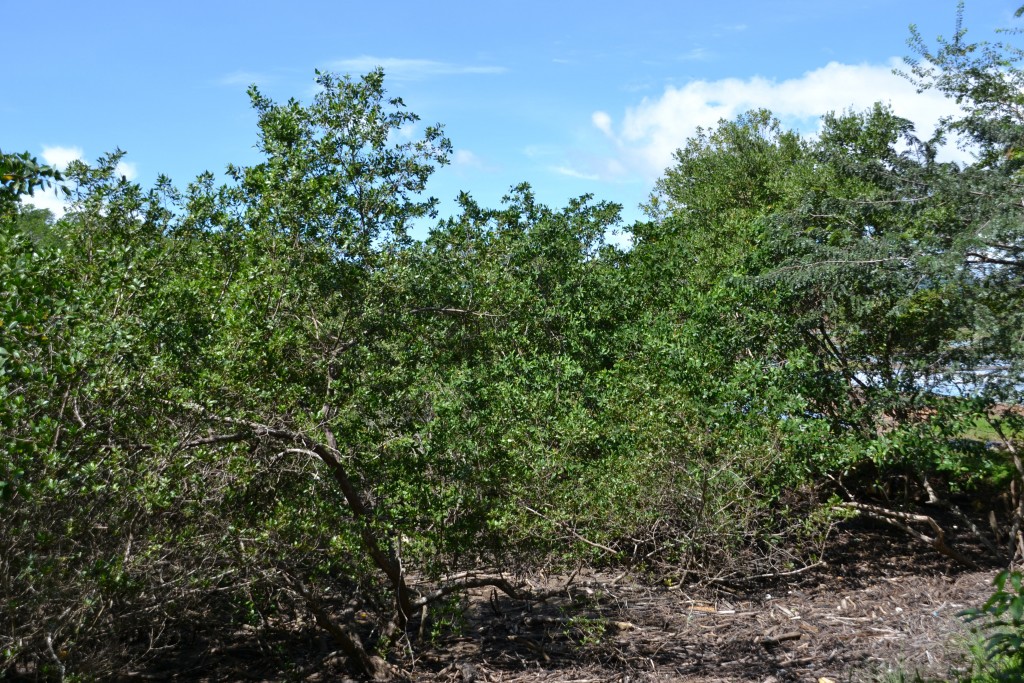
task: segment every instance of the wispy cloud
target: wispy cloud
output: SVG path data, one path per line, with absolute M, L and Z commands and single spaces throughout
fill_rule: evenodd
M 338 60 L 329 65 L 333 69 L 354 73 L 366 73 L 378 67 L 382 68 L 389 77 L 396 80 L 419 80 L 433 77 L 474 74 L 501 74 L 509 71 L 505 67 L 490 65 L 468 65 L 424 59 L 411 59 L 363 55 L 358 57 Z
M 468 149 L 461 148 L 454 151 L 451 159 L 452 167 L 457 175 L 462 176 L 470 176 L 474 174 L 487 173 L 492 173 L 500 170 L 500 166 L 496 165 L 492 160 L 487 159 Z
M 242 70 L 229 73 L 217 79 L 216 84 L 223 86 L 243 86 L 247 87 L 253 84 L 260 85 L 264 85 L 274 79 L 271 76 L 257 72 L 247 71 Z
M 706 61 L 712 58 L 713 54 L 708 49 L 701 47 L 695 47 L 688 51 L 679 55 L 678 59 L 682 61 Z
M 631 173 L 619 159 L 593 153 L 592 136 L 585 147 L 568 148 L 550 145 L 529 145 L 522 150 L 523 155 L 534 162 L 536 168 L 565 177 L 594 182 L 630 183 L 639 181 L 636 173 Z M 592 118 L 592 123 L 610 139 L 615 140 L 615 134 L 611 117 L 603 112 L 596 112 Z
M 419 134 L 419 126 L 415 123 L 408 123 L 390 131 L 388 140 L 390 144 L 399 144 L 406 143 L 413 140 Z
M 597 181 L 601 179 L 599 175 L 597 174 L 586 173 L 567 166 L 553 166 L 548 169 L 557 174 L 573 178 L 591 181 Z
M 891 106 L 896 114 L 914 121 L 921 135 L 928 136 L 942 116 L 955 113 L 956 105 L 934 91 L 918 93 L 912 84 L 893 73 L 893 67 L 901 65 L 897 59 L 888 64 L 844 64 L 833 62 L 793 79 L 778 81 L 756 77 L 747 79 L 697 80 L 680 87 L 668 86 L 658 98 L 644 98 L 638 105 L 627 108 L 618 125 L 606 111 L 592 113 L 591 124 L 608 138 L 616 150 L 615 158 L 627 173 L 638 173 L 649 179 L 657 178 L 672 161 L 672 154 L 695 134 L 698 127 L 713 127 L 722 119 L 730 120 L 750 109 L 767 108 L 786 125 L 810 134 L 818 131 L 821 116 L 829 112 L 867 109 L 879 101 Z M 945 150 L 946 157 L 966 160 L 966 155 L 951 146 Z
M 644 80 L 642 81 L 632 81 L 620 86 L 620 90 L 629 93 L 636 93 L 650 90 L 656 86 L 650 81 Z
M 483 166 L 482 162 L 478 156 L 471 151 L 464 149 L 459 149 L 454 152 L 452 160 L 453 164 L 457 166 L 478 168 Z
M 535 144 L 530 144 L 522 149 L 522 154 L 530 159 L 536 159 L 554 156 L 560 153 L 560 148 L 551 145 Z

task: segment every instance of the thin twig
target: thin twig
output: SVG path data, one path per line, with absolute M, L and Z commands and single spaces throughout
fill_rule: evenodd
M 574 529 L 565 523 L 553 520 L 522 502 L 519 503 L 529 512 L 543 519 L 564 529 L 577 539 L 591 546 L 612 554 L 617 554 L 618 551 L 597 542 L 589 540 L 581 535 Z
M 481 317 L 490 317 L 492 318 L 505 317 L 504 315 L 478 311 L 473 311 L 464 309 L 441 307 L 421 307 L 409 311 L 414 314 L 430 312 L 441 313 L 455 315 L 467 315 Z

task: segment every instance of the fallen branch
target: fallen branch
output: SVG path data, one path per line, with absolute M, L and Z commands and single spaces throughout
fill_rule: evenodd
M 820 560 L 811 564 L 792 570 L 780 572 L 768 573 L 744 577 L 744 580 L 749 580 L 772 579 L 787 576 L 797 575 L 802 573 L 822 566 L 826 566 L 826 562 Z M 717 580 L 712 578 L 711 583 Z
M 977 563 L 955 550 L 949 547 L 945 540 L 945 532 L 931 516 L 892 510 L 878 506 L 851 501 L 840 504 L 846 508 L 853 509 L 869 518 L 889 524 L 898 528 L 917 540 L 930 546 L 942 554 L 969 567 L 978 568 Z M 910 526 L 912 522 L 928 524 L 935 533 L 934 538 Z
M 802 637 L 803 633 L 797 631 L 771 636 L 765 637 L 759 640 L 760 644 L 767 647 L 774 646 L 786 641 L 797 640 Z

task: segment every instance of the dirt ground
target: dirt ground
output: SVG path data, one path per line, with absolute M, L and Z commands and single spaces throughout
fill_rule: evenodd
M 877 682 L 884 673 L 898 670 L 942 677 L 964 663 L 969 631 L 957 612 L 982 603 L 989 596 L 996 567 L 967 571 L 890 529 L 856 522 L 839 531 L 823 564 L 801 572 L 735 585 L 720 583 L 699 587 L 651 585 L 631 575 L 596 574 L 576 576 L 564 591 L 540 604 L 518 603 L 485 590 L 475 592 L 463 609 L 448 614 L 459 626 L 414 633 L 415 655 L 401 664 L 411 681 L 444 681 L 449 683 L 649 681 L 782 683 L 792 681 Z M 297 628 L 293 620 L 288 628 L 239 631 L 229 642 L 193 643 L 187 656 L 173 667 L 140 675 L 145 679 L 227 681 L 241 680 L 326 682 L 349 680 L 345 659 L 311 623 Z M 537 587 L 557 586 L 565 577 L 535 577 Z
M 622 577 L 596 576 L 577 581 L 566 596 L 530 610 L 502 601 L 476 600 L 473 607 L 483 613 L 470 620 L 471 632 L 444 641 L 422 654 L 413 673 L 415 680 L 514 682 L 539 681 L 652 681 L 781 683 L 785 681 L 872 681 L 885 672 L 897 670 L 942 676 L 963 663 L 969 631 L 957 612 L 982 603 L 991 591 L 992 571 L 943 573 L 947 560 L 915 557 L 902 547 L 884 548 L 884 538 L 869 539 L 874 558 L 858 549 L 851 554 L 852 563 L 830 563 L 811 571 L 745 587 L 721 585 L 700 589 L 646 586 Z M 864 544 L 864 536 L 850 542 Z

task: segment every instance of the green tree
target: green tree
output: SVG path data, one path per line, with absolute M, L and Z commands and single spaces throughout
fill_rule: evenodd
M 19 154 L 5 153 L 0 149 L 0 218 L 10 216 L 15 210 L 17 203 L 22 196 L 32 196 L 36 189 L 45 189 L 50 183 L 62 181 L 62 177 L 59 171 L 40 163 L 27 152 Z
M 879 105 L 869 112 L 826 115 L 821 135 L 810 141 L 782 131 L 766 112 L 752 113 L 691 139 L 658 184 L 649 207 L 655 221 L 637 230 L 636 265 L 652 299 L 701 342 L 684 353 L 702 364 L 705 373 L 679 382 L 742 422 L 766 415 L 786 421 L 773 447 L 782 447 L 791 472 L 825 475 L 854 490 L 867 481 L 876 486 L 894 475 L 910 478 L 929 504 L 951 506 L 936 481 L 959 485 L 1001 475 L 1003 456 L 968 439 L 986 419 L 1012 454 L 1020 427 L 1021 347 L 1019 164 L 1014 151 L 1020 134 L 1017 50 L 1009 45 L 968 44 L 959 26 L 955 39 L 931 53 L 915 31 L 911 43 L 922 59 L 909 64 L 919 87 L 936 87 L 964 106 L 964 116 L 948 119 L 932 140 L 919 140 L 911 123 Z M 937 161 L 937 146 L 954 133 L 978 151 L 978 162 L 964 166 Z M 897 525 L 959 560 L 971 562 L 945 544 L 942 536 L 912 531 L 893 513 L 851 501 L 850 506 Z M 1002 538 L 978 534 L 998 556 L 994 541 L 1005 542 L 1011 556 L 1016 550 L 1021 511 L 1016 499 Z
M 47 273 L 27 270 L 28 240 L 19 233 L 6 260 L 64 299 L 63 332 L 35 345 L 70 360 L 64 373 L 40 370 L 10 393 L 39 413 L 12 426 L 25 431 L 23 454 L 5 461 L 5 483 L 25 480 L 11 506 L 4 538 L 7 608 L 17 626 L 9 635 L 8 661 L 41 655 L 58 668 L 101 676 L 119 667 L 113 646 L 130 642 L 139 622 L 124 617 L 108 628 L 97 617 L 114 600 L 126 614 L 144 614 L 155 601 L 176 607 L 182 620 L 221 588 L 233 614 L 245 605 L 258 616 L 282 589 L 330 631 L 368 676 L 387 676 L 387 667 L 343 620 L 336 622 L 320 604 L 324 587 L 351 591 L 361 606 L 384 615 L 382 627 L 401 628 L 417 608 L 402 567 L 401 528 L 389 512 L 387 486 L 405 465 L 379 460 L 400 419 L 386 341 L 390 320 L 370 296 L 411 221 L 430 216 L 435 202 L 418 198 L 434 165 L 445 163 L 451 146 L 435 126 L 419 141 L 395 142 L 400 127 L 417 121 L 398 99 L 386 98 L 380 71 L 356 80 L 318 74 L 319 93 L 310 106 L 274 103 L 252 89 L 266 162 L 249 168 L 229 168 L 232 183 L 218 187 L 207 173 L 181 193 L 162 177 L 149 193 L 114 173 L 120 152 L 100 159 L 98 165 L 72 164 L 67 174 L 75 186 L 73 210 L 53 229 L 61 248 Z M 12 323 L 14 358 L 23 359 L 43 333 L 25 321 L 28 339 Z M 4 296 L 5 307 L 27 319 L 46 306 L 28 306 L 28 287 Z M 39 180 L 19 174 L 16 188 L 39 186 Z M 114 529 L 100 541 L 93 528 Z M 95 657 L 109 641 L 104 662 Z
M 772 567 L 805 560 L 814 547 L 782 549 L 781 541 L 803 533 L 780 499 L 806 481 L 810 453 L 820 439 L 822 426 L 805 416 L 807 404 L 796 383 L 807 383 L 806 373 L 797 366 L 804 358 L 789 355 L 788 334 L 773 293 L 758 287 L 755 279 L 771 266 L 771 215 L 793 203 L 790 177 L 808 163 L 807 145 L 762 110 L 702 132 L 676 153 L 676 163 L 659 182 L 649 205 L 653 221 L 631 227 L 637 246 L 613 269 L 624 278 L 616 300 L 625 317 L 613 336 L 618 356 L 602 377 L 600 404 L 605 467 L 584 471 L 588 504 L 607 511 L 606 543 L 641 548 L 652 567 L 690 577 L 703 575 L 712 566 L 719 572 L 771 571 Z
M 942 188 L 961 210 L 941 231 L 951 256 L 968 275 L 965 292 L 978 312 L 975 334 L 965 348 L 961 374 L 969 376 L 978 411 L 1012 456 L 1017 483 L 1011 492 L 1013 508 L 1004 527 L 1007 552 L 1019 558 L 1024 554 L 1024 539 L 1019 532 L 1024 523 L 1024 503 L 1016 493 L 1024 479 L 1018 444 L 1024 425 L 1020 412 L 1024 387 L 1024 353 L 1019 331 L 1024 323 L 1024 301 L 1021 284 L 1024 273 L 1024 231 L 1021 226 L 1022 145 L 1024 141 L 1024 118 L 1021 114 L 1021 88 L 1024 78 L 1020 65 L 1024 52 L 1010 41 L 1021 29 L 1002 30 L 1007 39 L 992 43 L 967 41 L 962 4 L 958 10 L 956 31 L 951 41 L 939 39 L 933 49 L 913 27 L 909 44 L 915 55 L 906 59 L 910 71 L 906 76 L 922 90 L 934 88 L 959 104 L 963 113 L 944 119 L 941 132 L 959 138 L 959 144 L 974 152 L 978 158 Z
M 84 594 L 97 606 L 112 598 L 141 615 L 157 600 L 186 616 L 213 605 L 229 614 L 256 619 L 283 600 L 312 613 L 365 675 L 384 679 L 394 673 L 384 659 L 423 610 L 469 587 L 491 585 L 518 597 L 529 595 L 505 571 L 560 546 L 539 513 L 545 490 L 557 489 L 568 502 L 572 474 L 602 459 L 595 374 L 614 363 L 615 350 L 606 337 L 623 317 L 614 304 L 615 251 L 601 246 L 602 235 L 617 219 L 617 208 L 582 199 L 557 212 L 537 204 L 527 187 L 517 188 L 500 210 L 482 210 L 466 198 L 464 215 L 441 226 L 423 246 L 410 243 L 404 232 L 411 221 L 430 217 L 435 202 L 419 196 L 433 167 L 445 161 L 450 147 L 438 127 L 428 127 L 421 141 L 404 142 L 397 130 L 416 121 L 397 99 L 386 98 L 379 71 L 359 79 L 319 75 L 320 92 L 310 105 L 276 104 L 252 89 L 265 161 L 250 167 L 229 169 L 230 182 L 219 186 L 208 173 L 180 193 L 164 178 L 148 193 L 114 173 L 119 153 L 69 168 L 76 204 L 53 231 L 61 250 L 59 273 L 74 325 L 66 341 L 77 363 L 56 388 L 78 427 L 50 445 L 54 468 L 30 467 L 31 478 L 59 486 L 20 508 L 25 521 L 11 545 L 24 544 L 33 517 L 64 521 L 63 534 L 55 525 L 35 555 L 58 567 L 65 590 L 34 607 L 41 623 Z M 99 642 L 124 642 L 138 622 L 119 618 L 119 630 L 83 631 L 98 613 L 84 608 L 76 622 L 40 633 L 35 646 L 73 652 L 60 665 L 94 675 Z M 17 574 L 22 594 L 40 590 L 27 569 Z M 85 531 L 97 523 L 116 530 L 99 542 Z M 341 591 L 350 605 L 334 611 L 330 601 Z M 357 623 L 355 614 L 374 615 L 372 631 Z M 82 481 L 64 476 L 69 469 L 88 473 Z M 73 563 L 59 544 L 75 549 Z

